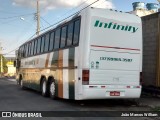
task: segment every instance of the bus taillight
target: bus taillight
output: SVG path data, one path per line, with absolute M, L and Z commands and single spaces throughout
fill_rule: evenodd
M 88 85 L 89 83 L 89 70 L 82 70 L 82 81 L 83 85 Z

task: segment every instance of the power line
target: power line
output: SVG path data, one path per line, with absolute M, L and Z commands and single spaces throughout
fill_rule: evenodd
M 42 27 L 43 29 L 44 27 L 42 20 L 43 19 L 40 19 L 40 23 Z M 41 28 L 41 27 L 40 26 L 40 28 Z
M 7 17 L 1 18 L 0 19 L 5 19 L 3 20 L 8 19 L 16 18 L 19 17 L 17 18 L 24 16 L 34 15 L 36 13 L 31 13 L 29 14 L 24 14 L 16 16 Z
M 7 55 L 11 53 L 12 52 L 16 51 L 19 47 L 11 51 L 4 54 L 2 55 Z
M 19 47 L 16 48 L 8 52 L 3 54 L 4 55 L 8 55 L 8 54 L 13 52 L 17 50 Z M 26 42 L 23 43 L 29 42 L 28 41 L 33 38 L 36 34 L 37 33 L 33 34 Z
M 41 19 L 49 25 L 52 25 L 42 17 L 40 17 Z
M 58 19 L 71 12 L 77 9 L 88 1 L 90 0 L 87 0 L 85 1 L 79 5 L 73 8 L 65 13 L 61 15 L 62 16 L 58 18 Z
M 97 7 L 102 4 L 106 2 L 105 0 L 104 1 L 95 6 L 96 7 Z
M 20 14 L 18 13 L 8 11 L 0 10 L 0 12 L 6 14 L 6 13 L 9 14 Z
M 17 18 L 14 19 L 0 23 L 1 24 L 5 25 L 4 24 L 14 23 L 12 22 L 17 21 Z
M 34 28 L 32 27 L 36 27 L 33 25 L 35 25 L 34 21 L 29 27 L 30 28 L 24 28 L 16 38 L 17 38 L 17 39 L 16 43 L 19 44 L 22 42 L 19 43 L 20 37 L 22 34 L 25 35 L 29 32 L 31 27 Z M 27 31 L 26 32 L 26 30 L 27 30 Z
M 83 8 L 77 12 L 59 21 L 41 30 L 39 31 L 41 32 L 54 26 L 60 23 L 66 19 L 67 19 L 77 14 L 87 8 L 99 1 L 100 0 L 97 0 L 95 1 Z M 26 41 L 26 42 L 33 38 L 34 36 L 35 35 L 36 35 L 36 33 L 30 37 L 30 39 Z M 86 0 L 86 1 L 80 4 L 79 6 L 81 6 L 83 4 L 87 1 L 89 0 Z M 75 8 L 74 7 L 74 9 L 75 9 Z M 70 11 L 71 11 L 71 10 L 70 9 Z M 69 11 L 68 10 L 68 12 L 69 12 Z
M 41 32 L 54 26 L 69 18 L 77 14 L 87 8 L 99 1 L 100 0 L 97 0 L 92 3 L 83 8 L 77 12 L 59 21 L 45 28 L 40 31 Z M 35 33 L 25 42 L 23 43 L 25 43 L 29 41 L 31 39 L 37 34 Z M 4 54 L 5 55 L 6 55 L 18 49 L 19 47 L 9 52 Z M 87 0 L 87 1 L 88 1 L 89 0 Z M 83 4 L 84 4 L 84 3 L 83 2 Z
M 81 6 L 88 1 L 90 0 L 87 0 L 85 1 L 79 5 L 70 10 L 63 14 L 59 17 L 57 18 L 59 19 L 65 15 L 72 12 L 73 11 L 77 9 Z M 45 21 L 47 24 L 52 25 L 42 17 L 41 17 L 43 21 Z M 44 8 L 43 7 L 43 9 L 44 9 Z
M 100 0 L 96 0 L 96 1 L 88 5 L 77 12 L 59 21 L 41 30 L 39 31 L 41 32 L 52 27 L 56 25 L 69 18 L 77 14 L 87 8 L 99 1 Z

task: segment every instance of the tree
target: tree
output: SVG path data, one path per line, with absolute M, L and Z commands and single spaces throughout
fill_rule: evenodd
M 0 55 L 0 73 L 7 73 L 8 70 L 7 65 L 7 61 L 3 55 Z M 1 65 L 3 70 L 2 72 L 1 70 Z M 1 59 L 2 61 L 2 66 L 1 63 Z

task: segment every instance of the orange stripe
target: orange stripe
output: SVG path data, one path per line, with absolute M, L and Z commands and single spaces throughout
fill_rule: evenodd
M 49 62 L 50 54 L 51 53 L 47 54 L 46 63 L 45 61 L 45 66 L 47 69 Z
M 63 69 L 59 69 L 58 72 L 58 96 L 61 98 L 63 98 Z M 58 63 L 58 67 L 63 67 L 63 50 L 60 50 L 59 53 Z

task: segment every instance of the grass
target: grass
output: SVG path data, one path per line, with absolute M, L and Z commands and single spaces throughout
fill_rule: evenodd
M 160 111 L 160 106 L 158 106 L 152 109 L 154 111 Z

